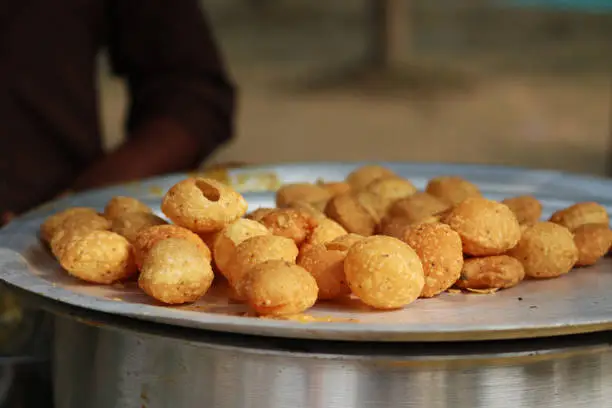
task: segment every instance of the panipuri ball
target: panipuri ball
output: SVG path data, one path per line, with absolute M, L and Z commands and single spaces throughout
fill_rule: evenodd
M 520 261 L 513 257 L 504 255 L 476 258 L 470 258 L 465 260 L 461 274 L 455 285 L 459 288 L 464 289 L 503 289 L 512 287 L 517 285 L 525 278 L 525 271 L 523 265 Z
M 311 217 L 317 221 L 320 221 L 328 218 L 324 213 L 325 204 L 322 208 L 317 205 L 319 204 L 314 204 L 302 201 L 297 201 L 292 203 L 287 207 L 294 209 L 307 212 Z M 264 217 L 262 216 L 259 220 Z
M 61 265 L 70 275 L 87 282 L 102 284 L 109 284 L 129 278 L 137 273 L 132 245 L 123 237 L 118 234 L 109 231 L 93 230 L 80 235 L 76 233 L 66 244 L 65 248 L 60 252 L 59 261 Z
M 247 202 L 239 193 L 232 188 L 220 182 L 213 179 L 194 177 L 182 181 L 176 184 L 167 192 L 162 201 L 161 209 L 166 216 L 176 224 L 197 233 L 206 233 L 218 231 L 228 224 L 243 216 L 247 210 Z
M 187 240 L 196 245 L 201 251 L 204 257 L 210 260 L 213 258 L 209 248 L 198 235 L 185 228 L 175 225 L 159 225 L 143 229 L 136 236 L 133 242 L 135 254 L 136 264 L 141 268 L 147 255 L 150 250 L 157 242 L 170 238 L 179 238 Z
M 594 265 L 600 259 L 606 255 L 612 243 L 612 231 L 607 225 L 601 224 L 583 224 L 574 230 L 574 242 L 578 250 L 578 259 L 575 266 L 587 266 Z
M 422 263 L 425 281 L 420 297 L 429 298 L 437 295 L 449 289 L 459 279 L 464 262 L 461 239 L 458 233 L 453 230 L 447 225 L 440 223 L 430 223 L 417 225 L 408 229 L 405 234 L 404 240 L 417 254 Z
M 388 177 L 375 180 L 371 183 L 367 185 L 363 192 L 357 192 L 357 199 L 367 208 L 371 208 L 374 216 L 377 221 L 386 215 L 389 208 L 393 204 L 398 200 L 411 196 L 416 193 L 416 187 L 408 180 L 398 177 Z
M 569 206 L 571 207 L 556 211 L 551 217 L 549 221 L 567 227 L 571 232 L 582 225 L 589 224 L 602 224 L 608 226 L 610 222 L 608 213 L 605 207 L 595 202 L 582 202 Z
M 409 304 L 418 298 L 424 286 L 424 274 L 422 264 L 416 252 L 405 243 L 395 238 L 383 236 L 370 236 L 358 242 L 349 249 L 344 264 L 347 281 L 352 292 L 366 304 L 377 309 L 397 309 Z
M 328 218 L 325 218 L 318 221 L 318 225 L 315 227 L 310 235 L 306 240 L 306 244 L 311 245 L 324 244 L 328 242 L 332 241 L 337 238 L 349 234 L 341 225 L 334 221 Z
M 400 216 L 388 216 L 383 218 L 381 222 L 377 227 L 377 234 L 393 237 L 402 240 L 404 240 L 407 230 L 413 225 L 410 219 Z
M 318 224 L 315 218 L 310 215 L 307 211 L 287 208 L 273 210 L 262 217 L 261 222 L 272 234 L 292 239 L 299 247 L 312 233 Z
M 225 227 L 216 234 L 213 248 L 213 252 L 216 265 L 222 274 L 226 275 L 230 264 L 235 255 L 236 249 L 238 245 L 251 237 L 265 235 L 271 235 L 271 232 L 263 225 L 255 221 L 247 219 L 239 219 Z
M 259 315 L 274 316 L 292 315 L 304 312 L 315 304 L 318 294 L 318 288 L 315 280 L 311 274 L 303 268 L 290 262 L 279 260 L 270 260 L 254 266 L 247 274 L 241 284 L 241 291 L 245 293 L 248 305 Z
M 122 196 L 115 196 L 109 200 L 104 209 L 104 216 L 108 219 L 112 221 L 121 216 L 127 213 L 151 213 L 152 209 L 145 204 L 135 198 Z
M 476 197 L 481 197 L 481 193 L 476 185 L 463 178 L 456 176 L 442 176 L 430 180 L 427 185 L 425 191 L 429 194 L 434 196 L 450 206 L 456 206 L 466 199 Z
M 269 213 L 275 210 L 275 208 L 263 208 L 263 207 L 255 210 L 246 215 L 245 218 L 260 222 L 263 217 Z
M 181 304 L 194 302 L 206 293 L 211 286 L 214 276 L 209 259 L 205 257 L 198 245 L 190 241 L 180 238 L 168 238 L 156 242 L 149 251 L 144 261 L 138 281 L 138 285 L 146 294 L 159 301 L 166 304 Z
M 166 221 L 152 213 L 144 212 L 127 212 L 117 216 L 117 217 L 112 220 L 111 231 L 115 232 L 125 237 L 128 241 L 133 242 L 140 231 L 150 227 L 167 224 Z
M 361 235 L 368 236 L 373 234 L 377 223 L 368 210 L 361 205 L 354 195 L 350 194 L 342 194 L 332 198 L 328 203 L 325 209 L 325 214 L 330 218 L 338 223 L 349 232 Z
M 64 221 L 70 217 L 77 215 L 100 216 L 95 209 L 86 207 L 73 207 L 49 216 L 42 224 L 40 228 L 40 238 L 45 242 L 49 244 L 53 236 L 61 226 Z
M 578 250 L 574 242 L 574 238 L 572 234 L 566 227 L 550 222 L 538 222 L 524 231 L 518 245 L 506 254 L 519 260 L 523 265 L 526 276 L 533 278 L 554 278 L 567 273 L 571 270 L 578 260 Z
M 451 206 L 434 196 L 424 192 L 418 192 L 410 196 L 396 201 L 389 207 L 387 216 L 392 217 L 402 217 L 412 224 L 421 222 L 438 216 L 446 212 L 451 209 Z
M 229 265 L 225 271 L 221 271 L 231 284 L 235 284 L 253 267 L 263 262 L 271 260 L 280 260 L 288 262 L 295 263 L 299 252 L 294 240 L 285 237 L 274 235 L 261 235 L 249 238 L 242 242 L 236 247 L 235 254 Z
M 366 238 L 366 237 L 354 233 L 350 233 L 339 237 L 325 244 L 328 249 L 339 250 L 344 251 L 348 251 L 352 246 Z
M 346 181 L 352 190 L 361 190 L 367 187 L 367 185 L 378 179 L 397 176 L 394 172 L 387 168 L 377 165 L 365 165 L 358 168 L 353 171 L 347 176 Z
M 316 184 L 327 190 L 331 197 L 349 192 L 351 189 L 350 185 L 346 182 L 324 182 L 320 181 Z
M 323 244 L 318 244 L 308 247 L 300 256 L 298 260 L 298 265 L 302 267 L 310 273 L 314 278 L 319 289 L 318 295 L 318 299 L 325 300 L 335 299 L 350 295 L 351 291 L 346 281 L 344 269 L 344 261 L 348 252 L 348 248 L 340 249 L 338 245 L 329 245 Z
M 332 197 L 328 190 L 321 186 L 315 184 L 305 183 L 297 183 L 295 184 L 287 184 L 280 187 L 276 193 L 276 205 L 280 208 L 289 207 L 293 202 L 300 201 L 310 203 L 317 203 L 322 202 L 324 203 Z
M 479 197 L 475 197 L 466 199 L 458 205 L 445 217 L 444 221 L 461 236 L 464 253 L 474 256 L 486 256 L 503 254 L 517 244 L 521 236 L 521 228 L 513 212 L 505 205 L 495 201 Z
M 508 198 L 503 200 L 502 203 L 508 206 L 515 215 L 520 225 L 532 225 L 540 221 L 542 213 L 542 205 L 539 200 L 532 196 L 524 195 L 526 196 L 520 196 Z

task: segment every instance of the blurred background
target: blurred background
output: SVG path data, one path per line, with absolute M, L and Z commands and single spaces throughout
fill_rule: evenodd
M 217 154 L 211 161 L 245 161 L 251 163 L 315 160 L 400 160 L 487 163 L 558 169 L 599 174 L 609 173 L 612 156 L 612 0 L 329 0 L 204 0 L 202 4 L 209 16 L 231 72 L 241 91 L 236 139 Z M 100 79 L 104 128 L 109 149 L 121 140 L 126 97 L 122 82 L 110 76 L 105 61 L 101 61 Z

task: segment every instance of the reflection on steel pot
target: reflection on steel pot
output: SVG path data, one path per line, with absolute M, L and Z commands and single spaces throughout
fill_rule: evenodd
M 288 340 L 213 334 L 185 330 L 178 334 L 173 329 L 153 334 L 129 324 L 130 329 L 83 321 L 72 317 L 59 317 L 56 323 L 55 388 L 56 408 L 80 408 L 86 406 L 94 408 L 158 408 L 174 406 L 185 408 L 299 408 L 303 407 L 346 408 L 408 407 L 419 408 L 490 408 L 545 407 L 590 408 L 607 406 L 612 397 L 612 352 L 608 343 L 612 338 L 611 332 L 574 337 L 506 342 L 423 344 L 366 344 Z

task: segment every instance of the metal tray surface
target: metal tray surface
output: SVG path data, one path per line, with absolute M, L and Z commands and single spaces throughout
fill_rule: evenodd
M 612 259 L 608 257 L 592 267 L 576 269 L 563 278 L 540 281 L 527 281 L 514 288 L 489 295 L 446 293 L 432 299 L 420 299 L 401 310 L 380 312 L 370 310 L 354 299 L 336 303 L 321 303 L 309 311 L 303 320 L 276 320 L 245 317 L 246 306 L 229 302 L 219 288 L 215 288 L 193 305 L 177 307 L 160 306 L 141 293 L 134 283 L 106 286 L 91 285 L 72 278 L 65 273 L 38 239 L 38 228 L 44 218 L 56 211 L 73 206 L 91 206 L 101 210 L 108 199 L 116 195 L 129 195 L 140 199 L 158 210 L 161 195 L 173 184 L 186 176 L 179 174 L 84 193 L 57 200 L 27 214 L 0 230 L 0 279 L 9 284 L 50 299 L 81 308 L 154 322 L 190 328 L 244 334 L 305 339 L 363 341 L 468 341 L 540 337 L 612 330 Z M 522 194 L 533 194 L 543 202 L 545 218 L 556 210 L 580 201 L 598 201 L 612 213 L 612 180 L 553 172 L 486 166 L 392 163 L 381 163 L 401 175 L 410 179 L 421 189 L 430 178 L 442 175 L 460 175 L 477 184 L 486 196 L 496 199 Z M 231 184 L 244 193 L 251 209 L 274 205 L 274 193 L 269 191 L 282 183 L 323 180 L 342 180 L 352 169 L 364 163 L 305 163 L 305 164 L 250 167 L 209 174 Z

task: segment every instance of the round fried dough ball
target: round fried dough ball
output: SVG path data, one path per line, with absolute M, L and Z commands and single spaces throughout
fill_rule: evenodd
M 307 245 L 311 245 L 324 244 L 332 241 L 337 238 L 349 234 L 341 225 L 334 221 L 328 218 L 324 218 L 318 222 L 318 225 L 314 229 L 311 234 L 306 241 Z
M 158 225 L 141 230 L 136 236 L 133 242 L 135 252 L 136 264 L 141 268 L 147 255 L 150 250 L 157 242 L 170 238 L 179 238 L 187 240 L 195 244 L 206 258 L 210 260 L 212 259 L 211 251 L 198 235 L 185 228 L 174 225 Z
M 165 225 L 167 222 L 154 214 L 146 212 L 127 212 L 117 216 L 117 217 L 112 220 L 111 230 L 125 237 L 128 241 L 133 242 L 140 231 L 147 228 L 158 225 Z
M 442 176 L 430 180 L 426 187 L 426 192 L 436 197 L 442 201 L 452 206 L 456 206 L 467 198 L 476 197 L 480 197 L 481 193 L 476 185 L 458 176 Z
M 466 199 L 454 208 L 446 217 L 444 221 L 461 236 L 463 244 L 463 251 L 467 254 L 475 256 L 485 256 L 502 254 L 516 245 L 521 235 L 521 229 L 514 213 L 505 205 L 498 202 L 479 197 Z
M 310 235 L 318 224 L 316 220 L 306 211 L 287 208 L 274 210 L 263 216 L 260 222 L 275 235 L 281 236 L 292 239 L 297 245 L 301 245 Z
M 590 224 L 598 224 L 609 225 L 610 220 L 606 208 L 599 204 L 594 202 L 581 202 L 564 209 L 556 211 L 550 218 L 550 222 L 552 222 L 566 227 L 571 231 L 573 231 L 581 225 Z
M 380 198 L 379 199 L 376 209 L 380 217 L 384 216 L 387 212 L 388 208 L 395 202 L 400 199 L 408 197 L 416 193 L 417 189 L 409 180 L 394 176 L 396 177 L 388 177 L 375 180 L 366 186 L 364 190 Z
M 328 217 L 337 222 L 349 232 L 367 236 L 372 235 L 375 229 L 377 223 L 370 213 L 358 202 L 354 195 L 350 194 L 342 194 L 332 198 L 328 203 L 325 209 L 325 213 Z
M 225 275 L 233 258 L 234 258 L 237 246 L 244 241 L 254 236 L 271 235 L 271 232 L 263 225 L 255 221 L 247 219 L 238 219 L 233 223 L 228 225 L 216 234 L 216 236 L 213 247 L 213 252 L 216 265 L 221 272 Z
M 319 289 L 318 298 L 322 300 L 330 300 L 349 295 L 351 292 L 346 281 L 344 269 L 344 262 L 349 248 L 338 249 L 338 245 L 330 245 L 331 249 L 325 244 L 318 244 L 309 247 L 299 257 L 298 264 L 310 273 L 314 278 Z
M 135 198 L 122 196 L 115 196 L 109 200 L 104 209 L 104 216 L 112 221 L 121 216 L 127 213 L 151 213 L 152 211 L 150 207 Z
M 295 184 L 287 184 L 280 187 L 276 194 L 276 203 L 277 207 L 281 208 L 290 206 L 293 202 L 300 201 L 311 203 L 325 202 L 331 198 L 331 195 L 328 190 L 316 184 L 304 183 L 297 183 Z
M 383 218 L 381 222 L 377 228 L 377 232 L 382 235 L 393 237 L 402 240 L 404 240 L 406 232 L 412 224 L 410 220 L 404 217 L 400 216 L 388 216 Z
M 331 197 L 349 192 L 351 188 L 347 182 L 318 182 L 317 184 L 322 187 L 326 189 L 329 193 Z
M 248 214 L 247 214 L 245 218 L 260 222 L 263 217 L 269 213 L 275 210 L 274 208 L 259 208 L 255 210 Z
M 161 208 L 165 215 L 178 225 L 198 233 L 205 233 L 217 231 L 244 215 L 247 209 L 247 203 L 241 195 L 230 187 L 213 179 L 201 178 L 188 178 L 171 187 L 162 200 Z
M 84 281 L 102 284 L 110 284 L 130 277 L 137 272 L 132 245 L 123 237 L 118 234 L 108 231 L 93 230 L 86 233 L 73 235 L 72 239 L 67 243 L 59 258 L 60 265 L 71 275 Z
M 249 238 L 239 244 L 236 248 L 234 257 L 231 261 L 228 268 L 222 272 L 231 284 L 236 284 L 252 267 L 266 261 L 273 260 L 280 260 L 288 262 L 295 263 L 298 253 L 298 249 L 294 241 L 285 237 L 273 235 L 262 235 Z
M 523 264 L 526 276 L 533 278 L 553 278 L 568 273 L 575 264 L 578 259 L 578 250 L 574 242 L 573 235 L 567 228 L 557 224 L 549 222 L 539 222 L 528 228 L 524 231 L 520 240 L 517 246 L 508 252 L 508 255 L 517 259 Z
M 391 205 L 388 210 L 388 215 L 391 217 L 402 217 L 406 219 L 411 223 L 417 223 L 446 212 L 451 209 L 450 205 L 430 194 L 423 192 L 418 192 L 410 196 L 398 200 Z
M 348 251 L 352 246 L 366 238 L 366 237 L 354 233 L 350 233 L 339 237 L 325 244 L 328 249 L 346 251 Z
M 204 295 L 211 286 L 214 276 L 209 259 L 205 257 L 200 248 L 193 242 L 180 238 L 168 238 L 155 243 L 148 253 L 144 261 L 138 281 L 139 287 L 148 295 L 165 304 L 180 304 L 194 302 Z
M 416 252 L 421 261 L 425 278 L 425 283 L 419 297 L 427 298 L 435 296 L 451 287 L 459 278 L 464 263 L 461 238 L 458 233 L 454 231 L 447 225 L 440 223 L 422 224 L 409 228 L 406 232 L 404 241 Z
M 365 165 L 358 168 L 353 171 L 347 176 L 346 181 L 352 190 L 360 190 L 366 188 L 367 185 L 378 179 L 397 176 L 393 171 L 384 167 L 377 165 Z
M 313 306 L 317 300 L 318 289 L 315 279 L 303 268 L 292 263 L 281 260 L 270 260 L 257 265 L 248 272 L 241 283 L 242 290 L 246 295 L 249 306 L 257 313 L 261 315 L 275 316 L 290 315 L 301 313 Z
M 317 221 L 322 221 L 320 220 L 328 219 L 324 212 L 325 204 L 321 209 L 318 205 L 316 206 L 311 203 L 306 202 L 302 201 L 297 201 L 292 203 L 287 207 L 294 209 L 307 212 L 311 217 Z
M 510 256 L 504 255 L 486 257 L 465 259 L 460 279 L 456 281 L 456 286 L 463 289 L 500 289 L 509 288 L 515 286 L 523 280 L 525 276 L 525 271 L 523 266 L 519 260 Z
M 607 225 L 601 224 L 584 224 L 574 230 L 574 241 L 578 250 L 578 259 L 576 263 L 577 266 L 587 266 L 595 264 L 598 260 L 606 255 L 612 243 L 612 231 Z
M 75 215 L 84 215 L 84 214 L 93 216 L 98 214 L 96 210 L 92 208 L 82 207 L 75 207 L 73 208 L 69 208 L 48 217 L 42 224 L 40 228 L 40 238 L 45 242 L 49 243 L 58 229 L 66 219 Z
M 519 196 L 505 199 L 501 202 L 507 206 L 513 211 L 520 225 L 532 225 L 538 222 L 542 214 L 542 205 L 539 200 L 532 196 Z
M 422 264 L 416 252 L 405 243 L 395 238 L 383 236 L 373 236 L 364 239 L 352 246 L 349 250 L 345 260 L 345 272 L 348 284 L 354 294 L 366 304 L 377 309 L 393 309 L 400 308 L 412 302 L 418 298 L 424 286 L 424 276 Z

